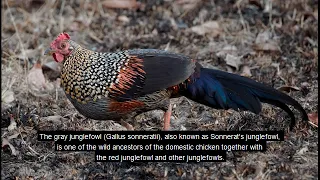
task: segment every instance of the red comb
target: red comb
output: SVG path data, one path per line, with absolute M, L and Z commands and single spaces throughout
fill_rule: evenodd
M 69 39 L 70 39 L 70 37 L 68 33 L 64 32 L 62 33 L 61 33 L 58 35 L 56 39 L 60 40 Z
M 51 46 L 55 46 L 56 43 L 63 40 L 69 40 L 70 38 L 69 34 L 65 32 L 64 33 L 60 33 L 56 38 L 51 44 Z

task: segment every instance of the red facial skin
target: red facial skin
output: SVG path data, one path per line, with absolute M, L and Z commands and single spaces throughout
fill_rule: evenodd
M 72 47 L 70 47 L 70 43 L 67 41 L 71 38 L 70 37 L 67 33 L 61 33 L 50 45 L 50 50 L 51 48 L 52 55 L 55 61 L 58 62 L 58 63 L 63 61 L 65 57 L 69 55 L 71 53 L 72 49 Z

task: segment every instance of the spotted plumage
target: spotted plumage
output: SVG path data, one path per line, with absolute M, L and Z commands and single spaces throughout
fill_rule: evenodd
M 289 96 L 274 89 L 250 79 L 218 70 L 204 68 L 194 60 L 189 57 L 161 50 L 149 49 L 143 49 L 129 50 L 111 53 L 95 52 L 87 49 L 72 41 L 67 33 L 61 33 L 51 44 L 46 53 L 52 55 L 55 61 L 63 63 L 63 69 L 61 75 L 61 84 L 68 98 L 80 113 L 89 118 L 100 120 L 120 120 L 135 114 L 155 109 L 161 109 L 166 111 L 164 118 L 165 122 L 164 129 L 168 130 L 170 119 L 171 109 L 170 98 L 184 96 L 199 103 L 218 109 L 248 110 L 258 114 L 261 110 L 261 102 L 267 103 L 278 106 L 287 112 L 291 118 L 291 129 L 295 123 L 294 114 L 286 104 L 291 105 L 298 109 L 302 114 L 304 119 L 308 119 L 305 111 L 300 104 Z
M 123 90 L 129 89 L 130 85 L 132 85 L 134 78 L 144 78 L 143 73 L 145 72 L 140 68 L 142 67 L 141 60 L 133 56 L 130 56 L 127 51 L 123 51 L 115 53 L 105 53 L 95 52 L 85 49 L 78 45 L 74 41 L 70 40 L 68 42 L 76 47 L 70 55 L 64 60 L 61 76 L 61 84 L 65 91 L 71 98 L 76 100 L 81 103 L 85 103 L 91 100 L 95 101 L 109 95 L 109 92 L 114 95 L 123 93 Z

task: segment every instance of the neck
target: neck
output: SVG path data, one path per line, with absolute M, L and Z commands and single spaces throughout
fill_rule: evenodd
M 70 45 L 74 48 L 70 53 L 69 56 L 73 54 L 75 52 L 81 49 L 83 49 L 83 47 L 82 47 L 78 44 L 72 40 L 67 41 L 71 44 Z
M 68 64 L 83 64 L 84 61 L 89 60 L 89 56 L 94 53 L 94 52 L 85 48 L 81 46 L 75 42 L 71 40 L 69 40 L 70 46 L 74 47 L 73 48 L 73 50 L 68 54 L 70 55 L 65 56 L 63 64 L 65 65 Z

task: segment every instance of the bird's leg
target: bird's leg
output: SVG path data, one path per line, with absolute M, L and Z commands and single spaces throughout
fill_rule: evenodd
M 133 131 L 134 129 L 132 125 L 128 123 L 123 120 L 120 121 L 120 122 L 122 126 L 123 126 L 128 130 Z
M 172 106 L 170 102 L 168 108 L 166 111 L 164 115 L 164 129 L 162 129 L 166 131 L 169 130 L 170 126 L 170 120 L 172 112 Z

